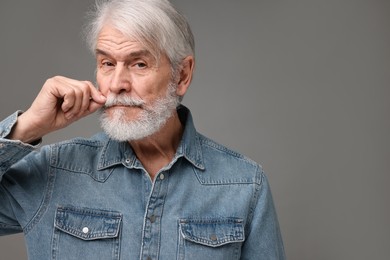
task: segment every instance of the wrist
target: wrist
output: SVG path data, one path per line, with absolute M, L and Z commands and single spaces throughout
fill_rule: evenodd
M 42 138 L 43 134 L 39 134 L 37 130 L 40 128 L 38 128 L 33 126 L 33 124 L 29 123 L 27 119 L 27 116 L 23 113 L 19 115 L 15 124 L 12 128 L 10 133 L 9 134 L 6 138 L 12 140 L 18 140 L 24 143 L 35 144 L 33 145 L 40 143 Z

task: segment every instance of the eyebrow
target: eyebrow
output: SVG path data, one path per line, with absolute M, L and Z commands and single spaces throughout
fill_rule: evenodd
M 147 49 L 143 49 L 141 50 L 132 52 L 126 56 L 129 58 L 134 58 L 143 56 L 152 57 L 153 57 L 149 50 L 145 50 Z M 95 52 L 96 55 L 101 55 L 105 56 L 112 57 L 112 55 L 105 51 L 100 49 L 96 49 Z

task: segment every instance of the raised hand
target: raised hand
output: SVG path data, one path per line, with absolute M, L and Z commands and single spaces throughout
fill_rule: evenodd
M 29 109 L 18 117 L 18 120 L 11 133 L 7 138 L 18 140 L 28 143 L 41 138 L 46 134 L 65 127 L 81 118 L 86 116 L 94 112 L 104 105 L 106 98 L 100 91 L 96 89 L 92 83 L 88 81 L 80 81 L 60 76 L 56 76 L 47 80 L 36 98 Z

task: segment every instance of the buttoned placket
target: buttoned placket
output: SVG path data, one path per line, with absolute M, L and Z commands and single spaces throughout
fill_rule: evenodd
M 140 260 L 156 260 L 159 258 L 161 231 L 161 218 L 163 213 L 163 209 L 168 189 L 168 172 L 164 171 L 157 175 L 153 183 L 149 198 L 146 205 L 146 211 L 144 219 L 143 233 L 142 238 L 142 245 L 140 257 Z

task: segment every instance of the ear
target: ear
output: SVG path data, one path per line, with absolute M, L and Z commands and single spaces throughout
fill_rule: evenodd
M 177 83 L 177 87 L 176 94 L 180 96 L 184 96 L 192 80 L 193 73 L 195 65 L 195 61 L 193 56 L 187 56 L 182 62 L 180 69 L 180 72 L 178 76 L 179 78 Z

